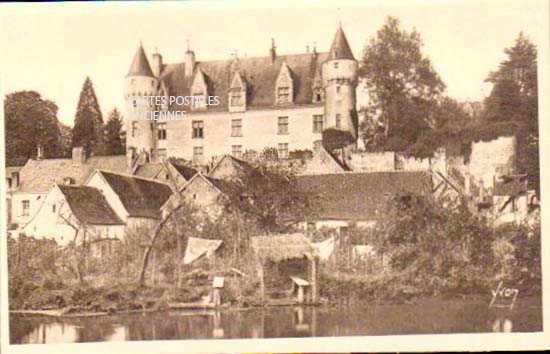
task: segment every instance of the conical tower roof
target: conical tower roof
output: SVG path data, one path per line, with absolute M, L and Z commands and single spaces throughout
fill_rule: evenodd
M 353 54 L 346 37 L 343 30 L 341 26 L 340 26 L 337 31 L 333 40 L 330 51 L 328 60 L 339 59 L 346 59 L 355 60 Z
M 155 77 L 150 66 L 144 50 L 141 44 L 140 45 L 136 52 L 129 70 L 127 76 L 142 76 Z

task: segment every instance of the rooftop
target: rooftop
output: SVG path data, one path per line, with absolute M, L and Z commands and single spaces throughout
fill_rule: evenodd
M 73 214 L 80 223 L 88 225 L 123 225 L 122 221 L 111 207 L 101 192 L 95 188 L 87 186 L 80 186 L 58 185 L 58 187 L 64 195 L 67 202 Z

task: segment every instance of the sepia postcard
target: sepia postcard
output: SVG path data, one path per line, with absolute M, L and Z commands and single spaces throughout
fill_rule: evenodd
M 549 349 L 549 213 L 545 205 L 550 195 L 543 182 L 549 180 L 550 6 L 545 0 L 243 1 L 207 1 L 6 3 L 0 5 L 0 152 L 0 211 L 0 349 L 6 353 L 107 353 L 391 352 Z

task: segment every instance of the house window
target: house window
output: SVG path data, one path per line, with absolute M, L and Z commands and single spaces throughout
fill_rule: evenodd
M 56 211 L 56 206 L 54 203 L 52 206 L 52 213 L 55 213 Z
M 201 138 L 201 140 L 204 136 L 204 125 L 203 121 L 192 121 L 192 138 Z
M 28 200 L 23 200 L 22 203 L 22 216 L 29 216 L 30 214 L 30 201 Z
M 288 134 L 289 132 L 288 128 L 289 122 L 289 121 L 288 117 L 278 117 L 278 134 Z
M 232 145 L 232 155 L 238 158 L 240 158 L 242 155 L 242 145 Z
M 339 114 L 336 114 L 335 124 L 336 128 L 336 129 L 340 129 L 341 127 L 341 114 L 337 113 Z
M 277 102 L 280 103 L 289 103 L 291 102 L 290 91 L 290 87 L 278 87 L 277 90 Z
M 323 129 L 323 115 L 313 115 L 313 132 L 316 133 L 321 133 Z
M 234 137 L 241 137 L 242 135 L 242 119 L 233 119 L 231 122 L 231 136 Z
M 230 105 L 233 106 L 240 106 L 243 104 L 242 101 L 243 93 L 242 95 L 242 90 L 239 88 L 235 88 L 231 90 L 230 97 Z
M 137 129 L 137 122 L 135 121 L 133 121 L 131 127 L 131 136 L 134 137 L 135 137 L 135 133 Z
M 279 143 L 278 146 L 278 158 L 285 159 L 289 157 L 289 150 L 288 143 Z
M 166 140 L 167 138 L 167 134 L 166 127 L 167 123 L 158 123 L 157 126 L 157 130 L 158 140 Z
M 194 147 L 193 152 L 193 162 L 196 164 L 202 164 L 203 160 L 203 156 L 204 152 L 203 147 Z

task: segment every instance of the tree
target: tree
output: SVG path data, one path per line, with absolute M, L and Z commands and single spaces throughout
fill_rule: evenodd
M 105 126 L 105 155 L 117 155 L 124 154 L 125 148 L 122 143 L 121 138 L 122 119 L 120 114 L 115 107 L 109 114 L 108 120 Z
M 527 173 L 530 186 L 538 191 L 540 187 L 539 182 L 538 111 L 537 68 L 537 48 L 524 34 L 520 33 L 513 46 L 504 50 L 507 57 L 499 66 L 498 70 L 490 73 L 486 81 L 493 84 L 492 91 L 485 101 L 485 110 L 483 116 L 483 120 L 486 125 L 498 122 L 506 122 L 520 127 L 514 130 L 518 141 L 517 158 L 517 166 L 520 173 Z
M 359 67 L 359 76 L 365 83 L 369 97 L 369 103 L 365 110 L 366 118 L 380 122 L 384 125 L 383 146 L 376 146 L 386 149 L 404 150 L 413 143 L 420 134 L 434 125 L 434 113 L 445 87 L 440 78 L 433 68 L 429 59 L 424 56 L 421 51 L 422 43 L 419 33 L 415 30 L 408 32 L 399 28 L 399 21 L 389 16 L 384 25 L 364 48 L 362 60 Z M 368 137 L 369 145 L 380 139 Z M 363 132 L 362 136 L 368 135 L 368 130 Z
M 242 214 L 245 219 L 254 221 L 260 230 L 267 233 L 287 232 L 297 221 L 304 220 L 311 212 L 309 195 L 298 182 L 296 173 L 292 168 L 278 163 L 270 163 L 269 156 L 264 159 L 260 158 L 253 163 L 253 167 L 241 169 L 238 177 L 233 182 L 233 192 L 228 194 L 229 199 L 227 205 L 228 212 L 233 213 L 237 211 Z
M 79 146 L 85 148 L 87 154 L 101 155 L 104 153 L 103 138 L 103 119 L 97 98 L 94 91 L 92 83 L 89 77 L 86 77 L 83 87 L 80 94 L 73 130 L 73 138 L 72 143 L 73 147 Z
M 62 155 L 62 149 L 60 141 L 60 130 L 58 124 L 57 114 L 58 108 L 54 102 L 43 99 L 39 93 L 34 91 L 19 91 L 6 95 L 4 103 L 5 120 L 4 122 L 6 142 L 6 165 L 21 165 L 25 163 L 27 159 L 36 157 L 37 153 L 37 146 L 42 146 L 45 157 L 58 157 Z

